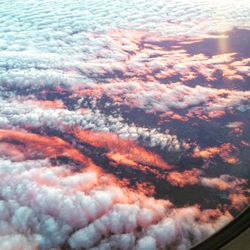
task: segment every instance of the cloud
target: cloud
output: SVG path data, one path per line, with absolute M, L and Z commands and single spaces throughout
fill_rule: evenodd
M 17 141 L 21 143 L 21 145 L 15 148 L 13 148 L 14 152 L 8 151 L 4 149 L 6 144 L 3 145 L 3 153 L 16 158 L 20 157 L 19 154 L 21 154 L 21 158 L 24 156 L 26 158 L 33 158 L 46 157 L 51 158 L 61 156 L 65 156 L 69 157 L 73 160 L 81 162 L 81 163 L 93 164 L 90 158 L 87 157 L 82 154 L 76 149 L 66 142 L 61 139 L 57 137 L 46 137 L 31 133 L 27 133 L 19 131 L 11 130 L 0 130 L 0 140 L 4 141 L 7 140 L 12 140 Z M 11 149 L 10 145 L 7 149 Z M 19 153 L 16 156 L 15 153 Z
M 145 239 L 151 247 L 161 248 L 175 244 L 186 248 L 213 233 L 232 219 L 231 215 L 227 212 L 224 213 L 218 210 L 202 210 L 197 206 L 181 208 L 177 208 L 167 200 L 161 200 L 146 196 L 143 192 L 138 192 L 123 185 L 112 175 L 106 173 L 100 168 L 93 164 L 85 165 L 91 161 L 87 158 L 80 158 L 83 164 L 77 171 L 73 171 L 68 164 L 52 166 L 48 158 L 62 152 L 72 152 L 71 157 L 75 158 L 75 151 L 80 154 L 76 149 L 71 149 L 69 145 L 61 139 L 54 137 L 47 137 L 19 131 L 7 130 L 1 130 L 1 140 L 7 140 L 18 150 L 20 143 L 28 147 L 23 153 L 25 157 L 16 162 L 8 159 L 9 155 L 5 153 L 0 160 L 0 194 L 2 198 L 0 205 L 0 215 L 3 237 L 7 236 L 12 240 L 8 242 L 10 249 L 16 246 L 16 239 L 20 240 L 24 247 L 29 244 L 31 248 L 48 249 L 55 248 L 67 243 L 73 248 L 89 248 L 100 245 L 121 246 L 125 249 L 133 247 L 140 249 L 146 248 Z M 96 142 L 110 150 L 118 150 L 117 144 L 123 143 L 111 134 L 110 141 L 94 140 L 95 138 L 90 137 L 92 145 Z M 234 192 L 245 182 L 229 176 L 221 176 L 224 181 L 235 183 Z M 27 149 L 33 148 L 32 152 L 36 152 L 36 146 L 41 154 L 30 156 Z M 188 176 L 197 172 L 197 179 L 201 173 L 197 169 L 191 172 L 187 171 Z M 131 143 L 130 147 L 132 151 L 136 149 Z M 125 150 L 121 147 L 121 154 Z M 3 240 L 2 244 L 8 244 Z M 166 230 L 170 233 L 165 235 Z M 204 178 L 203 182 L 208 180 Z
M 69 86 L 81 83 L 86 84 L 93 82 L 92 78 L 103 73 L 109 73 L 118 70 L 129 72 L 123 61 L 138 50 L 140 41 L 144 40 L 149 43 L 153 41 L 162 41 L 164 37 L 169 39 L 191 37 L 197 40 L 209 36 L 211 32 L 230 30 L 234 27 L 248 27 L 249 15 L 250 11 L 246 0 L 242 0 L 236 4 L 231 1 L 229 5 L 226 1 L 210 3 L 206 1 L 197 1 L 190 3 L 183 0 L 165 2 L 161 1 L 153 2 L 133 1 L 129 4 L 125 1 L 116 1 L 112 3 L 104 0 L 100 3 L 94 2 L 87 2 L 83 4 L 78 1 L 45 1 L 41 4 L 34 2 L 23 2 L 16 0 L 14 8 L 11 3 L 1 2 L 0 32 L 1 36 L 0 70 L 1 74 L 0 80 L 11 86 L 20 86 L 33 88 L 63 84 Z M 184 79 L 192 78 L 192 74 L 188 73 L 191 67 L 197 67 L 197 70 L 211 78 L 210 74 L 216 67 L 225 71 L 227 77 L 239 79 L 240 75 L 238 71 L 248 73 L 247 65 L 233 64 L 237 68 L 231 69 L 224 65 L 216 64 L 221 60 L 215 56 L 209 65 L 203 65 L 203 58 L 198 58 L 202 55 L 197 55 L 192 58 L 182 50 L 173 53 L 173 57 L 176 61 L 169 60 L 172 52 L 165 51 L 161 58 L 157 57 L 147 61 L 148 57 L 155 52 L 156 48 L 145 48 L 131 60 L 129 69 L 135 70 L 134 75 L 141 72 L 149 71 L 159 67 L 163 71 L 161 75 L 170 74 L 172 70 L 167 67 L 166 61 L 170 62 L 174 68 L 182 74 Z M 222 20 L 222 10 L 227 20 Z M 146 59 L 146 67 L 145 67 L 142 59 Z M 13 13 L 13 9 L 20 10 Z
M 241 186 L 247 183 L 246 179 L 237 178 L 229 175 L 222 175 L 218 178 L 210 178 L 202 177 L 201 180 L 201 184 L 212 188 L 216 188 L 222 190 L 230 190 L 234 192 L 239 191 Z
M 247 193 L 246 195 L 242 194 L 236 194 L 234 193 L 229 195 L 229 198 L 231 202 L 233 207 L 238 210 L 239 210 L 243 209 L 241 208 L 247 206 L 249 203 L 249 199 Z M 248 192 L 247 192 L 248 194 L 250 193 Z
M 1 221 L 5 224 L 5 233 L 10 239 L 21 236 L 25 245 L 31 241 L 34 246 L 43 249 L 55 248 L 67 241 L 72 248 L 84 247 L 88 248 L 104 244 L 103 237 L 110 240 L 106 241 L 107 244 L 121 244 L 125 249 L 136 245 L 140 246 L 143 238 L 148 236 L 157 247 L 170 245 L 172 241 L 179 241 L 179 233 L 191 228 L 195 224 L 201 234 L 210 234 L 208 228 L 212 227 L 215 231 L 218 224 L 209 224 L 209 218 L 206 222 L 199 224 L 194 220 L 204 213 L 197 208 L 174 209 L 170 202 L 147 197 L 131 190 L 119 186 L 114 178 L 94 168 L 73 173 L 67 165 L 55 167 L 51 167 L 50 163 L 45 160 L 40 160 L 17 162 L 12 162 L 8 160 L 1 160 L 0 170 L 1 182 Z M 218 214 L 218 223 L 227 223 L 232 217 L 228 214 Z M 191 211 L 188 222 L 182 214 Z M 172 231 L 168 237 L 164 237 L 166 228 Z M 84 190 L 79 189 L 79 183 L 84 183 Z M 139 227 L 144 227 L 143 231 L 137 231 Z M 9 241 L 12 247 L 17 243 Z M 97 183 L 92 183 L 94 177 Z M 28 231 L 30 236 L 25 236 Z M 6 230 L 7 226 L 11 231 Z M 196 240 L 200 240 L 194 235 Z
M 214 157 L 215 155 L 219 155 L 223 160 L 223 161 L 228 163 L 230 164 L 234 164 L 238 162 L 238 158 L 232 153 L 235 151 L 235 147 L 229 143 L 225 143 L 219 146 L 211 147 L 210 147 L 203 149 L 199 149 L 199 147 L 195 148 L 195 149 L 192 155 L 194 156 L 192 157 L 201 157 L 207 159 Z
M 134 81 L 115 81 L 105 84 L 91 87 L 90 90 L 86 89 L 75 91 L 75 96 L 81 96 L 79 103 L 83 102 L 86 97 L 90 97 L 99 99 L 103 96 L 108 96 L 116 105 L 120 106 L 125 105 L 131 108 L 138 108 L 143 110 L 147 113 L 158 113 L 169 114 L 171 111 L 176 109 L 181 111 L 184 110 L 185 116 L 181 117 L 176 115 L 174 118 L 185 120 L 189 118 L 196 117 L 202 119 L 212 119 L 218 117 L 224 116 L 226 112 L 232 111 L 239 111 L 244 112 L 249 109 L 250 93 L 249 91 L 245 91 L 225 89 L 219 89 L 197 85 L 194 87 L 189 86 L 180 82 L 176 82 L 167 84 L 162 84 L 158 82 L 136 80 Z
M 96 147 L 106 148 L 112 153 L 121 155 L 123 160 L 127 161 L 132 161 L 131 164 L 136 163 L 154 166 L 164 169 L 168 169 L 171 167 L 163 161 L 158 155 L 148 151 L 141 147 L 136 145 L 130 140 L 123 140 L 119 138 L 117 134 L 111 133 L 96 132 L 81 130 L 75 133 L 77 138 L 84 142 Z
M 67 131 L 67 128 L 78 128 L 96 130 L 106 132 L 115 132 L 122 138 L 136 140 L 142 139 L 145 143 L 151 147 L 159 145 L 158 146 L 165 148 L 171 151 L 175 151 L 184 150 L 189 147 L 188 143 L 184 141 L 180 141 L 176 136 L 171 134 L 167 130 L 164 134 L 154 129 L 136 126 L 132 124 L 128 124 L 120 117 L 116 118 L 110 115 L 103 114 L 97 110 L 86 109 L 84 110 L 81 109 L 73 111 L 66 109 L 62 109 L 62 105 L 60 101 L 52 102 L 35 101 L 31 100 L 26 101 L 8 100 L 10 101 L 0 100 L 1 105 L 0 116 L 0 128 L 24 127 L 28 127 L 30 126 L 35 128 L 43 126 L 46 126 L 50 128 L 56 128 L 62 131 Z
M 166 179 L 166 180 L 172 184 L 170 185 L 182 187 L 193 185 L 200 185 L 206 187 L 217 189 L 223 191 L 228 191 L 229 193 L 228 199 L 231 201 L 231 206 L 232 206 L 240 210 L 243 206 L 249 200 L 244 193 L 244 187 L 247 183 L 247 179 L 237 178 L 237 177 L 225 174 L 217 177 L 205 177 L 203 171 L 198 169 L 193 168 L 193 169 L 180 172 L 176 171 L 172 171 L 168 173 Z M 242 202 L 236 203 L 235 196 L 236 198 L 237 194 L 241 197 Z
M 234 218 L 227 210 L 233 207 L 240 210 L 248 201 L 247 181 L 227 174 L 208 176 L 204 167 L 202 171 L 194 164 L 191 169 L 170 166 L 166 161 L 181 163 L 182 156 L 210 158 L 218 155 L 226 162 L 234 164 L 238 161 L 234 156 L 234 145 L 222 143 L 220 147 L 212 146 L 202 147 L 197 140 L 194 153 L 192 139 L 178 138 L 181 128 L 151 123 L 155 116 L 186 122 L 195 118 L 210 120 L 224 116 L 229 112 L 246 112 L 249 108 L 250 92 L 243 87 L 243 82 L 249 74 L 249 58 L 241 58 L 237 52 L 227 53 L 223 51 L 218 55 L 194 54 L 188 51 L 187 46 L 203 42 L 206 38 L 227 40 L 225 36 L 210 33 L 219 31 L 224 32 L 236 27 L 249 27 L 250 10 L 247 1 L 241 0 L 236 2 L 223 0 L 218 2 L 173 0 L 167 1 L 111 1 L 107 0 L 95 1 L 66 0 L 62 1 L 0 1 L 0 205 L 0 249 L 47 250 L 64 247 L 75 249 L 85 248 L 94 249 L 156 249 L 167 248 L 186 249 L 217 231 Z M 165 191 L 163 200 L 156 191 L 158 182 L 169 190 L 198 185 L 225 193 L 230 205 L 220 204 L 206 210 L 201 204 L 177 206 L 165 197 L 172 196 Z M 225 79 L 239 83 L 240 89 L 219 87 L 215 85 L 217 72 Z M 137 122 L 133 120 L 133 111 L 142 111 L 143 121 Z M 230 123 L 227 127 L 231 129 L 240 124 Z M 131 115 L 132 119 L 126 119 L 126 112 Z M 248 145 L 247 141 L 241 140 L 243 145 Z
M 201 170 L 197 169 L 193 169 L 191 170 L 187 170 L 183 172 L 170 172 L 167 177 L 167 179 L 172 185 L 177 186 L 183 187 L 187 185 L 193 185 L 198 184 L 200 180 L 200 176 L 202 172 Z

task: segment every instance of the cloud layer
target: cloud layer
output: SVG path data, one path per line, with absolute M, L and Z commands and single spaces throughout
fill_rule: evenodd
M 169 248 L 179 250 L 184 250 L 210 236 L 232 220 L 249 202 L 249 173 L 248 168 L 250 149 L 249 124 L 250 108 L 250 48 L 247 42 L 250 38 L 250 6 L 247 0 L 231 1 L 194 1 L 176 0 L 144 1 L 140 0 L 62 1 L 43 0 L 39 1 L 0 1 L 0 249 L 9 250 L 96 249 L 150 250 Z

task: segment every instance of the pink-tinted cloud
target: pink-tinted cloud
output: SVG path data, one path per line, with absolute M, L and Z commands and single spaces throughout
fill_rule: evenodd
M 167 177 L 167 180 L 174 186 L 178 186 L 183 187 L 189 185 L 194 185 L 199 183 L 200 181 L 201 170 L 197 169 L 191 169 L 193 170 L 188 170 L 181 172 L 170 172 Z
M 230 164 L 234 164 L 238 162 L 238 158 L 234 155 L 232 153 L 234 150 L 234 146 L 229 143 L 225 143 L 217 147 L 210 147 L 203 149 L 196 148 L 192 155 L 194 157 L 201 157 L 207 159 L 214 157 L 215 155 L 219 155 L 223 160 L 224 161 Z
M 160 156 L 152 152 L 146 150 L 142 147 L 136 145 L 133 141 L 125 139 L 121 139 L 118 135 L 114 133 L 94 132 L 87 130 L 79 130 L 74 133 L 80 140 L 93 146 L 98 147 L 105 148 L 109 150 L 111 154 L 107 154 L 110 158 L 118 163 L 128 163 L 128 165 L 134 166 L 138 163 L 144 165 L 155 166 L 164 169 L 169 169 L 171 165 L 169 165 L 162 160 Z

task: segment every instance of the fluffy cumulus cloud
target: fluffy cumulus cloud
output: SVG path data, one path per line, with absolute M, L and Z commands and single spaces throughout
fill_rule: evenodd
M 74 249 L 86 248 L 101 249 L 106 247 L 110 248 L 133 249 L 146 249 L 149 245 L 155 248 L 162 248 L 175 242 L 177 248 L 182 249 L 194 243 L 207 236 L 231 220 L 231 215 L 227 213 L 223 214 L 215 210 L 216 221 L 211 221 L 210 216 L 211 210 L 202 211 L 196 206 L 176 210 L 168 200 L 157 200 L 121 187 L 112 176 L 107 176 L 98 168 L 89 167 L 77 173 L 72 172 L 67 165 L 52 167 L 48 160 L 30 160 L 15 162 L 6 159 L 1 161 L 0 173 L 1 177 L 1 200 L 0 204 L 1 216 L 0 228 L 1 232 L 1 245 L 7 249 L 14 249 L 19 246 L 23 249 L 53 249 L 63 244 L 67 244 Z M 193 236 L 193 241 L 189 237 L 190 232 Z M 192 231 L 194 226 L 196 230 Z
M 232 1 L 164 0 L 157 1 L 127 0 L 74 0 L 56 1 L 48 0 L 6 1 L 0 0 L 0 249 L 8 250 L 99 249 L 145 250 L 170 248 L 184 250 L 210 236 L 233 219 L 231 211 L 238 212 L 249 203 L 249 184 L 246 167 L 250 150 L 249 129 L 250 92 L 248 84 L 250 72 L 249 45 L 242 40 L 239 45 L 238 37 L 249 36 L 250 20 L 250 6 L 247 0 Z M 205 201 L 203 194 L 209 194 Z

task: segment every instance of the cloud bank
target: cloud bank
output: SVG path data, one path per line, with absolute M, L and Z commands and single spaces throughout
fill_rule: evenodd
M 96 249 L 132 249 L 136 250 L 171 249 L 184 250 L 210 236 L 232 220 L 234 215 L 249 203 L 249 178 L 247 170 L 250 140 L 249 135 L 250 90 L 248 84 L 250 73 L 249 45 L 237 37 L 244 37 L 249 41 L 250 9 L 248 1 L 195 1 L 174 0 L 164 1 L 119 0 L 83 1 L 76 0 L 54 1 L 49 0 L 33 1 L 0 1 L 0 249 L 9 250 Z

